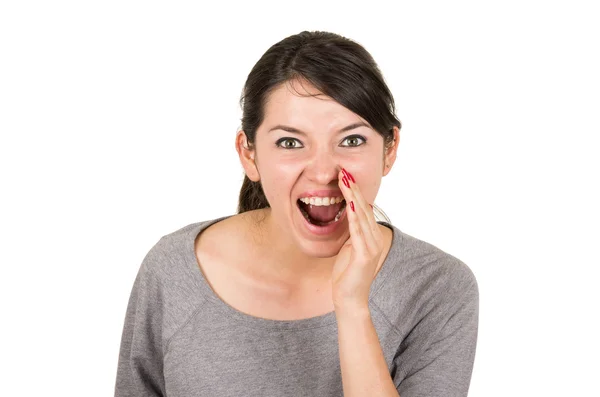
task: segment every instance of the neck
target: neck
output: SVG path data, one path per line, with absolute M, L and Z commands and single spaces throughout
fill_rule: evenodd
M 265 209 L 254 211 L 252 223 L 255 247 L 257 248 L 256 255 L 260 260 L 265 271 L 270 277 L 274 277 L 281 281 L 293 284 L 301 284 L 330 283 L 333 266 L 337 255 L 330 257 L 322 258 L 308 255 L 300 250 L 289 231 L 277 224 L 272 216 L 272 211 L 269 207 Z

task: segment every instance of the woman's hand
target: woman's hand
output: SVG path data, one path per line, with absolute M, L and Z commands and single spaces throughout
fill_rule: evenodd
M 350 237 L 344 244 L 337 256 L 332 273 L 332 286 L 333 302 L 336 309 L 344 310 L 349 309 L 368 309 L 368 301 L 370 289 L 383 249 L 383 235 L 376 221 L 370 204 L 365 201 L 353 177 L 343 168 L 339 176 L 339 185 L 347 204 L 346 209 L 349 226 Z

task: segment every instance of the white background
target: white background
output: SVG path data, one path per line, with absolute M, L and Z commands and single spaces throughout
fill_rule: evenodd
M 249 70 L 271 44 L 303 30 L 330 30 L 358 41 L 375 57 L 395 97 L 402 128 L 398 159 L 390 175 L 384 178 L 376 202 L 402 231 L 431 243 L 466 262 L 477 276 L 480 293 L 479 341 L 469 396 L 600 396 L 599 291 L 599 159 L 600 107 L 599 14 L 591 1 L 520 1 L 328 2 L 324 1 L 219 3 L 137 1 L 5 1 L 0 4 L 0 217 L 0 286 L 3 396 L 107 396 L 113 393 L 120 340 L 127 302 L 139 265 L 149 249 L 162 236 L 188 224 L 235 213 L 243 172 L 233 145 L 241 115 L 238 100 Z

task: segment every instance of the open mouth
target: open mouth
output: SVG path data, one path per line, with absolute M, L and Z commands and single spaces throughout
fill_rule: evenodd
M 340 203 L 327 206 L 315 206 L 308 204 L 306 204 L 298 199 L 297 201 L 297 205 L 300 211 L 308 222 L 314 225 L 322 227 L 338 222 L 346 207 L 346 202 L 344 198 Z M 319 207 L 321 208 L 314 208 Z

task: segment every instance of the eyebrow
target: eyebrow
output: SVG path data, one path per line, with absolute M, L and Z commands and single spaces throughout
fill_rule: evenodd
M 305 136 L 307 135 L 305 132 L 289 126 L 279 124 L 272 128 L 267 132 L 270 132 L 279 129 L 289 132 L 294 133 Z M 360 127 L 364 127 L 371 128 L 369 125 L 363 122 L 358 122 L 349 125 L 337 131 L 338 134 L 344 132 L 355 129 Z

